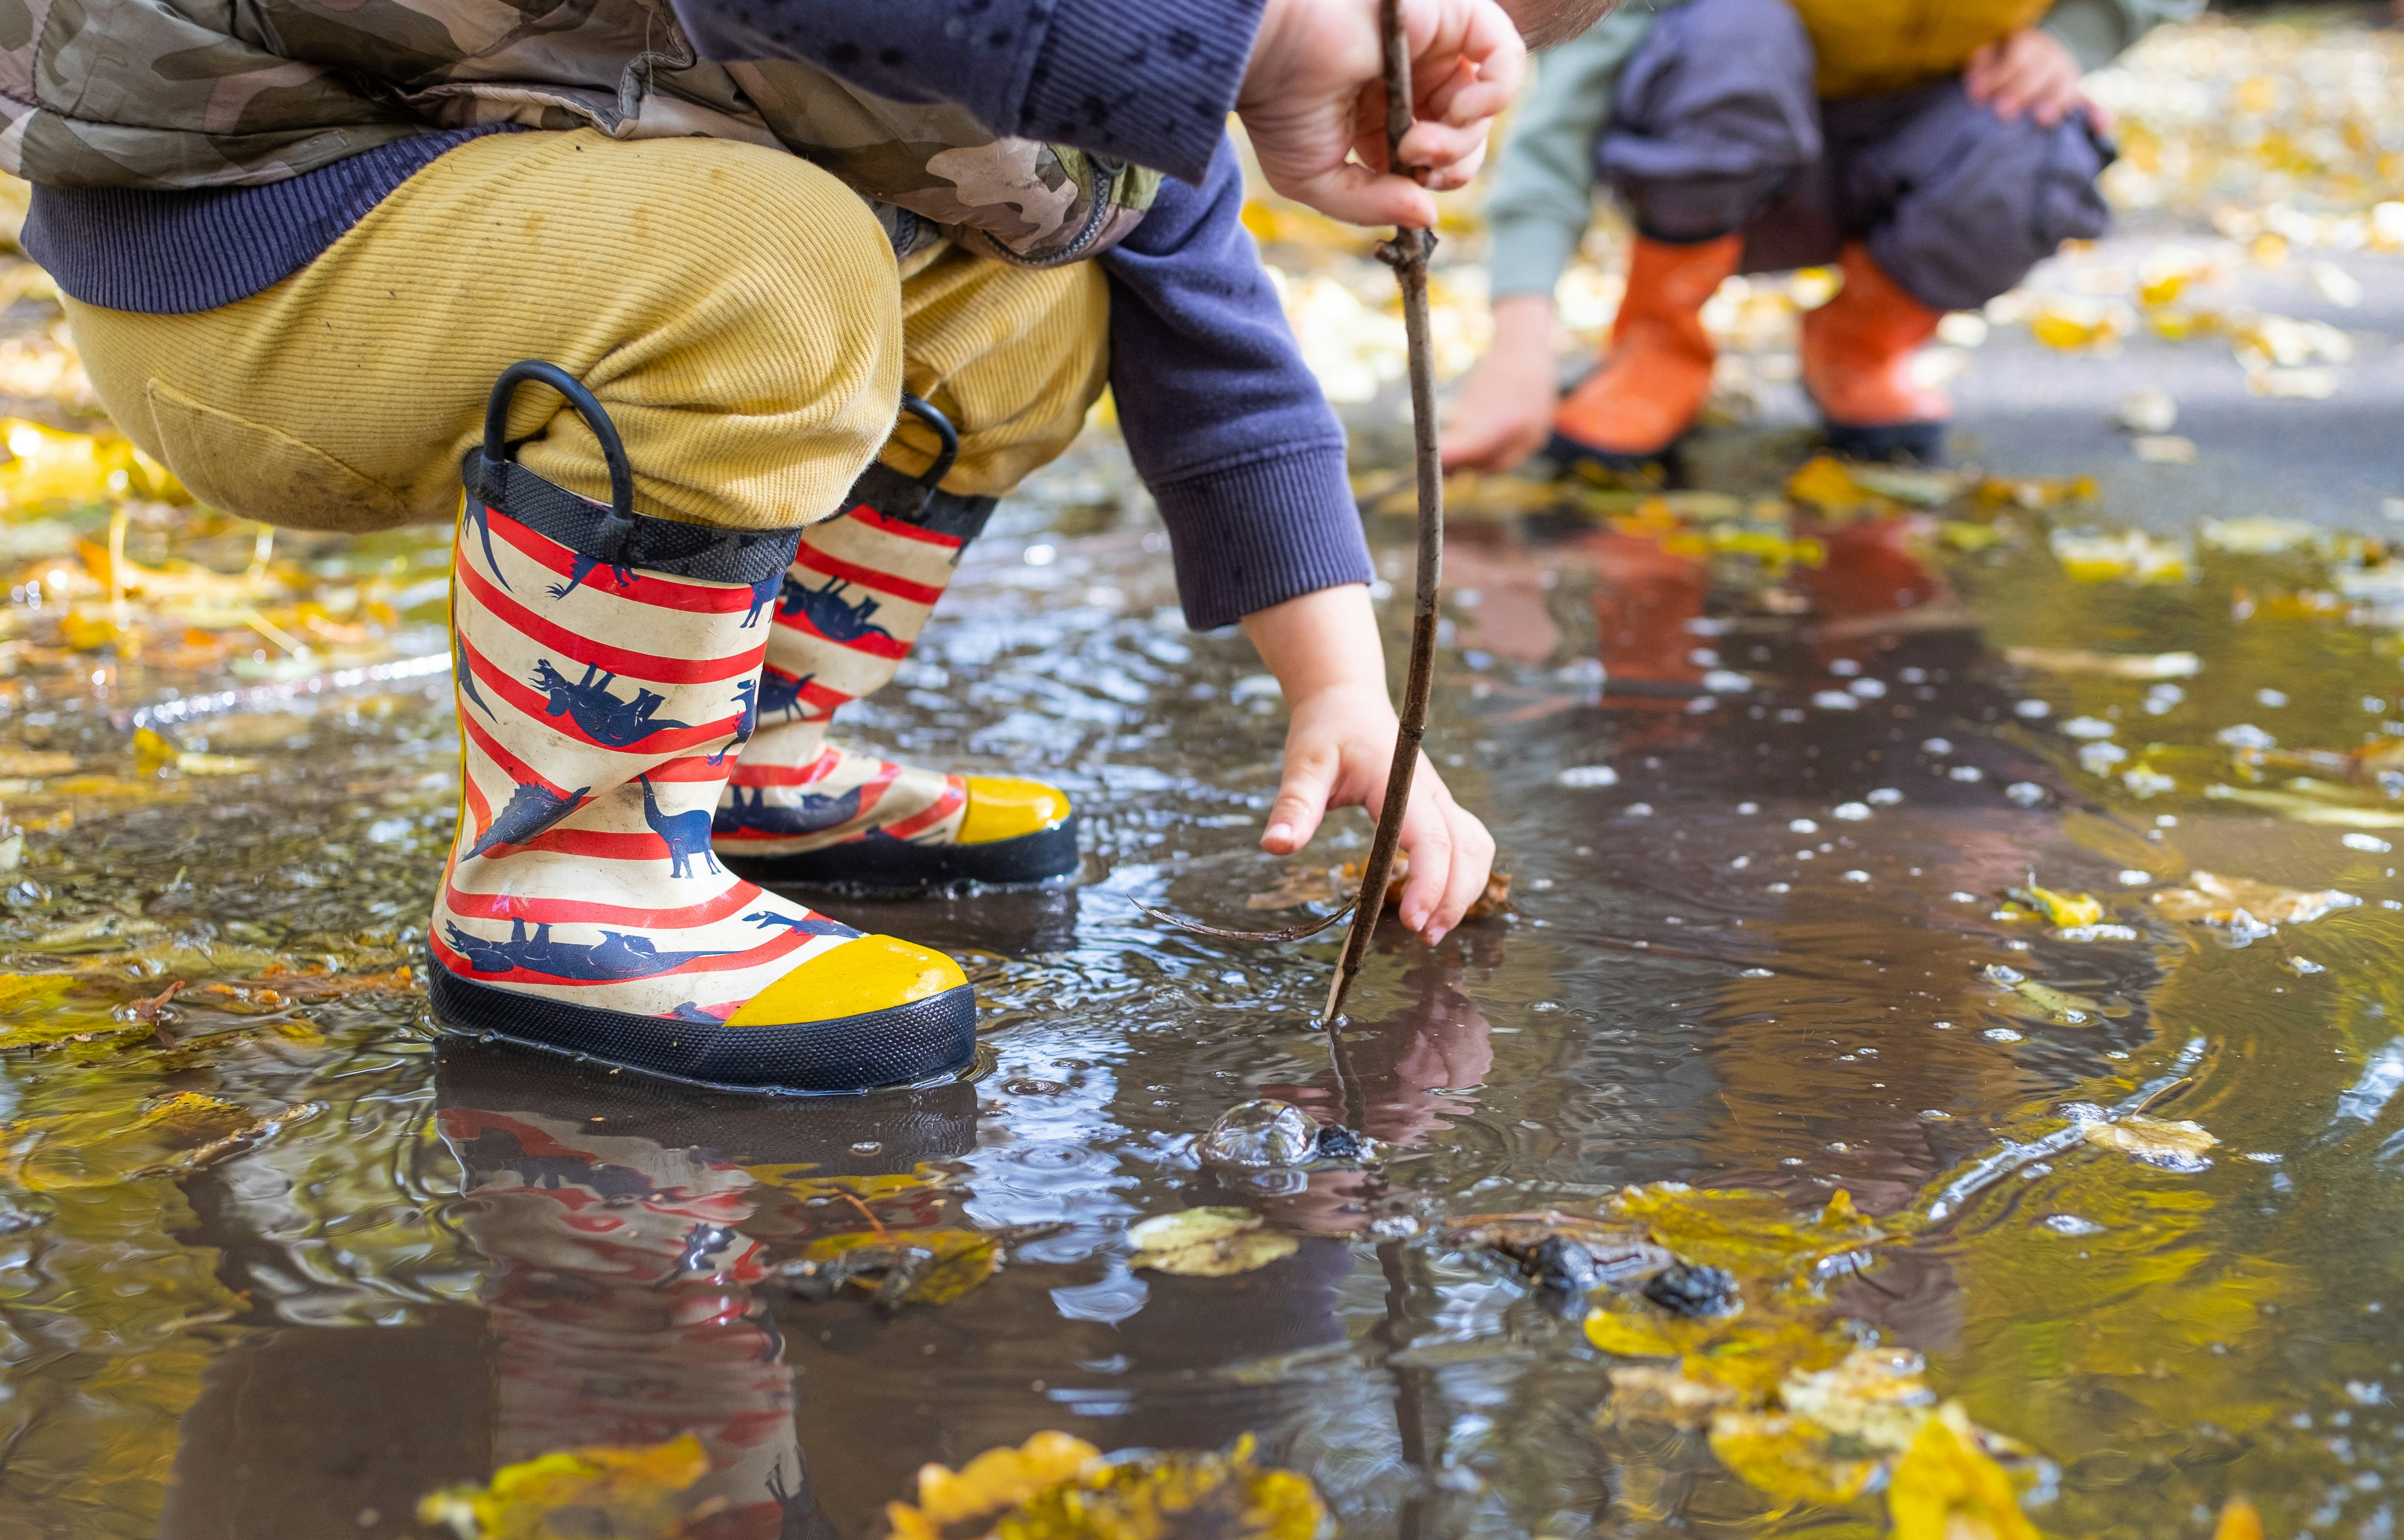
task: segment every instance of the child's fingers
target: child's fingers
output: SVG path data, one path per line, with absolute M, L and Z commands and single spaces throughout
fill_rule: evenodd
M 1470 905 L 1482 894 L 1491 871 L 1495 848 L 1491 836 L 1480 820 L 1446 797 L 1445 809 L 1453 842 L 1451 862 L 1443 896 L 1425 938 L 1432 945 L 1460 923 Z
M 1454 855 L 1453 836 L 1445 816 L 1440 794 L 1432 794 L 1425 782 L 1433 778 L 1433 771 L 1422 763 L 1404 820 L 1400 843 L 1409 858 L 1408 876 L 1400 905 L 1400 917 L 1408 930 L 1424 932 L 1436 916 L 1447 890 Z
M 1405 166 L 1426 169 L 1433 173 L 1455 169 L 1466 163 L 1472 173 L 1483 157 L 1489 133 L 1485 121 L 1467 128 L 1457 128 L 1439 122 L 1420 121 L 1405 134 L 1400 147 Z
M 1307 749 L 1289 752 L 1279 791 L 1270 809 L 1267 825 L 1261 842 L 1264 848 L 1276 855 L 1291 854 L 1307 843 L 1321 820 L 1340 759 L 1332 749 Z
M 1347 163 L 1312 175 L 1290 179 L 1277 189 L 1332 217 L 1363 226 L 1391 225 L 1432 229 L 1436 217 L 1435 205 L 1428 191 L 1405 177 L 1374 172 L 1358 163 Z

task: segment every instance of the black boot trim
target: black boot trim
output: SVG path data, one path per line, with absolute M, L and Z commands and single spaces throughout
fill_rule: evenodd
M 608 539 L 608 511 L 542 478 L 514 461 L 491 461 L 480 448 L 468 452 L 462 464 L 471 523 L 479 516 L 479 500 L 579 554 L 635 569 L 691 580 L 756 586 L 790 567 L 802 535 L 801 529 L 750 532 L 721 529 L 636 513 L 622 542 Z
M 1072 875 L 1079 866 L 1077 816 L 1073 814 L 1057 826 L 1012 839 L 971 844 L 915 844 L 874 831 L 862 838 L 795 855 L 747 857 L 719 843 L 712 850 L 732 872 L 767 887 L 832 887 L 860 893 L 917 892 L 971 885 L 1018 886 L 1046 882 Z
M 448 1033 L 500 1040 L 586 1061 L 619 1067 L 702 1088 L 769 1095 L 825 1095 L 914 1084 L 963 1071 L 974 1058 L 975 994 L 967 984 L 907 1004 L 816 1023 L 736 1028 L 710 1022 L 638 1015 L 519 993 L 461 978 L 429 957 L 429 991 L 435 1022 Z
M 888 518 L 957 539 L 965 545 L 979 536 L 999 502 L 992 497 L 973 497 L 926 488 L 918 478 L 911 477 L 881 462 L 873 463 L 856 481 L 846 499 L 846 506 L 868 506 Z
M 1829 449 L 1839 456 L 1864 462 L 1942 466 L 1946 459 L 1945 444 L 1950 424 L 1940 420 L 1924 420 L 1870 427 L 1849 426 L 1829 421 L 1824 424 Z

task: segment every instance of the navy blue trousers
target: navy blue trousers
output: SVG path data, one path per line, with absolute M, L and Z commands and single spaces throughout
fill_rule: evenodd
M 1969 99 L 1958 77 L 1891 95 L 1823 101 L 1814 94 L 1815 53 L 1798 17 L 1783 0 L 1694 0 L 1665 14 L 1624 69 L 1612 119 L 1598 147 L 1599 170 L 1647 237 L 1686 244 L 1742 231 L 1747 273 L 1832 262 L 1844 241 L 1864 240 L 1881 267 L 1912 296 L 1938 310 L 1973 309 L 2010 288 L 2064 240 L 2099 236 L 2110 218 L 2094 179 L 2116 155 L 2080 114 L 2050 129 L 2026 116 L 2008 121 Z

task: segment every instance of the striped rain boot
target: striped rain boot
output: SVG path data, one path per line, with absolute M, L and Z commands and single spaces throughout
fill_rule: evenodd
M 963 1070 L 973 1057 L 974 995 L 950 958 L 887 936 L 865 935 L 728 875 L 711 853 L 711 821 L 737 749 L 753 726 L 769 613 L 792 551 L 792 533 L 739 534 L 636 514 L 625 453 L 599 403 L 560 369 L 528 361 L 505 371 L 493 394 L 482 449 L 467 461 L 468 499 L 456 540 L 453 604 L 463 773 L 461 825 L 428 928 L 432 1007 L 442 1026 L 703 1085 L 762 1092 L 832 1093 L 921 1080 Z M 509 397 L 526 379 L 564 394 L 599 437 L 611 471 L 612 506 L 605 510 L 516 466 L 503 441 Z
M 891 681 L 996 499 L 942 492 L 937 486 L 957 456 L 957 436 L 939 412 L 916 398 L 903 397 L 903 407 L 935 431 L 944 446 L 931 469 L 916 479 L 874 463 L 857 481 L 840 515 L 806 528 L 775 602 L 758 706 L 759 729 L 745 747 L 716 814 L 716 850 L 744 874 L 765 883 L 833 885 L 860 890 L 919 889 L 967 883 L 1024 884 L 1067 876 L 1078 864 L 1076 820 L 1065 793 L 1043 783 L 1013 777 L 951 775 L 899 763 L 827 738 L 833 710 Z

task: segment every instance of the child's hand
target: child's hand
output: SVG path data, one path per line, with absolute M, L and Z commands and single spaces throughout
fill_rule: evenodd
M 1551 347 L 1553 308 L 1549 298 L 1539 295 L 1511 295 L 1493 303 L 1494 335 L 1490 347 L 1468 375 L 1455 398 L 1441 437 L 1441 453 L 1444 469 L 1508 472 L 1547 443 L 1558 400 L 1558 371 Z
M 2066 47 L 2050 35 L 2036 29 L 2023 29 L 1978 49 L 1972 56 L 1964 75 L 1964 88 L 1973 101 L 1988 104 L 2002 119 L 2012 120 L 2026 112 L 2046 128 L 2054 127 L 2076 111 L 2086 110 L 2092 119 L 2097 111 L 2083 95 L 2080 66 Z
M 1237 104 L 1265 176 L 1276 189 L 1335 217 L 1363 225 L 1433 226 L 1436 212 L 1429 191 L 1464 187 L 1481 164 L 1491 121 L 1516 92 L 1525 69 L 1525 49 L 1515 24 L 1495 0 L 1402 0 L 1411 53 L 1416 124 L 1402 143 L 1402 161 L 1420 175 L 1419 183 L 1387 172 L 1379 0 L 1268 0 Z
M 1273 854 L 1288 855 L 1307 845 L 1328 809 L 1351 805 L 1381 807 L 1399 726 L 1387 693 L 1380 641 L 1366 593 L 1359 584 L 1319 591 L 1244 617 L 1245 629 L 1283 688 L 1292 713 L 1280 784 L 1261 845 Z M 1433 765 L 1421 756 L 1401 830 L 1401 846 L 1411 859 L 1400 910 L 1402 919 L 1432 945 L 1450 931 L 1485 887 L 1496 847 L 1481 821 L 1457 805 Z

